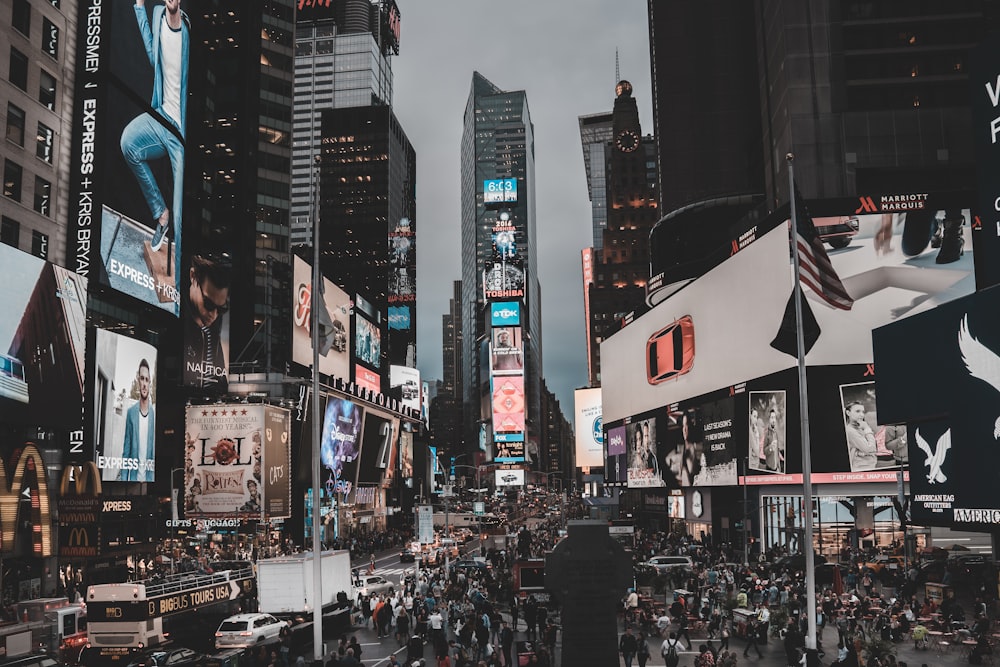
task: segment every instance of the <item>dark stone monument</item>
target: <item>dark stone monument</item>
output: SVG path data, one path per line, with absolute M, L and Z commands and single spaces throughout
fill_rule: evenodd
M 617 610 L 618 604 L 633 580 L 631 555 L 616 541 L 610 537 L 607 522 L 594 520 L 569 521 L 567 536 L 546 556 L 545 577 L 545 589 L 557 593 L 561 604 L 562 636 L 561 665 L 618 665 L 618 647 Z

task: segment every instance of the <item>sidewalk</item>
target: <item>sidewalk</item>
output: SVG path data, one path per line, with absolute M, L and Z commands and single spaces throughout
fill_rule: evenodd
M 909 667 L 920 667 L 926 665 L 936 667 L 955 667 L 968 664 L 964 647 L 951 645 L 941 650 L 915 650 L 912 640 L 895 645 L 897 663 L 904 663 Z M 738 666 L 785 667 L 787 662 L 782 640 L 773 637 L 765 644 L 759 646 L 763 657 L 759 658 L 751 648 L 750 658 L 744 658 L 742 653 L 747 644 L 743 639 L 730 638 L 730 650 L 737 652 Z M 829 665 L 836 660 L 837 632 L 835 628 L 827 626 L 821 636 L 823 650 L 827 651 L 820 664 Z M 708 643 L 703 635 L 699 637 L 693 633 L 692 645 L 693 651 L 678 651 L 681 658 L 680 667 L 693 665 L 699 644 Z M 661 639 L 654 637 L 648 641 L 651 657 L 646 667 L 665 665 L 660 653 Z M 720 641 L 716 638 L 712 643 L 717 649 Z M 624 659 L 619 659 L 619 664 L 624 666 Z M 633 662 L 633 667 L 638 663 Z

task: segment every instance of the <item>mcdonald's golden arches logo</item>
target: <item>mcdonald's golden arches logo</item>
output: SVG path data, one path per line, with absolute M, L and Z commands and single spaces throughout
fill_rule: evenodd
M 30 489 L 25 483 L 25 472 L 31 472 L 34 476 L 37 487 L 37 504 L 32 496 L 30 506 L 32 530 L 32 551 L 35 556 L 48 557 L 52 555 L 52 534 L 50 501 L 47 486 L 44 461 L 34 444 L 30 443 L 25 445 L 15 463 L 10 481 L 8 481 L 7 472 L 2 461 L 0 461 L 0 553 L 10 553 L 14 551 L 16 531 L 20 511 L 22 494 Z

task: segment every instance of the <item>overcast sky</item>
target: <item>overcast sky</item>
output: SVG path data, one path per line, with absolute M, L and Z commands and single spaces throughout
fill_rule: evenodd
M 525 90 L 535 133 L 537 252 L 542 299 L 544 377 L 572 423 L 573 390 L 587 384 L 586 348 L 579 252 L 592 244 L 591 218 L 577 117 L 612 110 L 614 100 L 615 54 L 618 49 L 621 77 L 632 82 L 644 135 L 652 133 L 647 7 L 645 0 L 506 0 L 488 3 L 477 0 L 397 0 L 402 17 L 400 55 L 393 58 L 395 112 L 417 153 L 417 201 L 418 365 L 424 380 L 442 378 L 441 317 L 447 312 L 453 281 L 460 279 L 460 143 L 464 110 L 475 70 L 504 91 Z

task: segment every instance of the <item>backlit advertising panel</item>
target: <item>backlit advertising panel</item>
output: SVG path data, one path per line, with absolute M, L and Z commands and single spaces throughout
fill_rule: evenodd
M 876 376 L 878 419 L 907 425 L 908 460 L 913 508 L 913 520 L 939 525 L 992 530 L 1000 523 L 1000 502 L 996 490 L 1000 484 L 1000 450 L 996 437 L 1000 427 L 1000 296 L 1000 287 L 992 287 L 939 307 L 932 311 L 873 331 L 878 372 Z M 920 354 L 931 349 L 934 354 Z
M 355 316 L 355 323 L 356 328 L 355 337 L 355 356 L 357 361 L 377 370 L 380 368 L 381 358 L 381 332 L 378 325 L 360 316 Z
M 523 374 L 524 360 L 522 334 L 522 329 L 518 326 L 506 326 L 504 327 L 494 327 L 491 332 L 490 355 L 491 370 L 495 375 L 508 374 Z
M 749 393 L 749 410 L 748 419 L 749 439 L 748 460 L 750 469 L 782 474 L 786 472 L 787 436 L 786 432 L 787 418 L 786 394 L 783 390 L 777 391 L 753 391 Z
M 71 207 L 71 243 L 75 272 L 178 316 L 180 312 L 183 200 L 187 100 L 190 63 L 192 33 L 186 11 L 188 3 L 150 1 L 141 6 L 128 2 L 107 3 L 100 0 L 83 0 L 78 8 L 79 22 L 76 85 Z
M 229 308 L 232 266 L 229 261 L 195 254 L 191 258 L 188 271 L 184 281 L 185 289 L 182 300 L 181 312 L 184 329 L 184 352 L 183 385 L 203 389 L 213 388 L 224 393 L 228 388 L 229 329 Z
M 628 461 L 627 483 L 629 488 L 657 488 L 665 485 L 664 479 L 660 469 L 660 462 L 663 458 L 660 452 L 657 424 L 657 414 L 649 413 L 626 421 L 626 442 L 628 454 Z
M 997 36 L 989 32 L 968 57 L 969 69 L 968 80 L 972 114 L 972 135 L 975 148 L 977 180 L 978 210 L 982 224 L 973 228 L 976 251 L 976 279 L 978 288 L 982 289 L 1000 283 L 1000 142 L 1000 124 L 997 120 L 1000 101 L 1000 53 Z
M 405 431 L 400 432 L 399 447 L 399 470 L 400 474 L 403 479 L 411 479 L 413 476 L 413 432 Z
M 665 485 L 671 488 L 733 485 L 737 483 L 737 459 L 743 455 L 744 449 L 737 444 L 743 442 L 740 436 L 742 432 L 734 422 L 736 400 L 726 392 L 725 396 L 698 397 L 670 406 L 661 438 L 661 449 L 665 463 L 662 469 Z
M 263 500 L 262 505 L 265 517 L 270 519 L 290 517 L 291 513 L 291 413 L 287 410 L 272 406 L 264 406 L 264 441 L 262 466 L 263 482 Z
M 605 464 L 605 485 L 624 486 L 628 479 L 628 458 L 626 441 L 627 437 L 625 426 L 615 426 L 607 430 Z
M 517 432 L 513 433 L 494 433 L 494 453 L 493 460 L 502 463 L 516 463 L 526 461 L 526 457 L 527 453 L 526 448 L 525 436 L 523 432 Z
M 492 380 L 492 404 L 493 426 L 494 433 L 523 433 L 525 429 L 524 405 L 525 401 L 523 376 L 518 375 L 511 376 L 495 376 Z
M 324 277 L 324 288 L 323 299 L 332 324 L 332 335 L 327 339 L 320 342 L 319 371 L 323 374 L 344 379 L 350 379 L 349 343 L 351 302 L 346 292 Z M 293 256 L 293 291 L 292 358 L 294 362 L 308 367 L 312 366 L 312 346 L 310 334 L 311 318 L 311 277 L 312 268 L 300 258 Z
M 288 437 L 282 443 L 282 435 L 291 424 L 287 412 L 259 404 L 211 404 L 187 407 L 185 425 L 185 487 L 184 494 L 185 516 L 189 518 L 228 517 L 260 518 L 267 503 L 263 495 L 273 476 L 277 478 L 283 469 L 288 470 Z M 276 478 L 271 486 L 276 496 L 274 508 L 280 517 L 291 501 L 285 486 Z M 274 452 L 275 460 L 265 460 L 266 452 Z M 267 417 L 268 408 L 277 412 L 271 418 Z
M 499 469 L 495 471 L 495 487 L 523 486 L 525 483 L 525 471 L 521 469 Z
M 394 388 L 401 387 L 401 400 L 403 405 L 419 412 L 421 404 L 420 395 L 421 382 L 419 370 L 405 366 L 392 365 L 390 368 L 390 387 Z
M 520 259 L 513 259 L 505 261 L 488 261 L 484 263 L 484 269 L 482 278 L 484 299 L 491 300 L 496 299 L 525 298 L 526 273 Z
M 87 279 L 74 273 L 5 244 L 0 244 L 0 266 L 4 267 L 4 287 L 0 292 L 0 356 L 0 422 L 8 424 L 35 424 L 49 428 L 80 430 L 84 391 L 86 325 Z M 77 436 L 66 451 L 82 456 L 81 438 Z
M 490 312 L 490 326 L 495 327 L 520 326 L 520 302 L 516 301 L 496 301 L 489 304 Z
M 388 248 L 392 273 L 387 297 L 390 304 L 409 303 L 415 302 L 416 290 L 415 278 L 416 267 L 415 229 L 411 219 L 407 217 L 402 217 L 389 229 L 388 242 Z
M 386 416 L 375 414 L 370 408 L 365 414 L 362 432 L 362 441 L 357 483 L 362 485 L 367 484 L 381 485 L 391 457 L 396 436 L 392 420 Z
M 411 330 L 412 326 L 411 310 L 409 306 L 388 306 L 388 326 L 390 330 L 405 331 Z
M 92 432 L 97 466 L 101 471 L 102 481 L 155 482 L 156 424 L 156 370 L 157 351 L 152 345 L 97 328 L 91 407 L 93 417 Z
M 361 432 L 364 409 L 348 399 L 335 396 L 329 396 L 327 402 L 321 436 L 321 463 L 331 472 L 331 477 L 335 482 L 341 480 L 354 484 L 357 471 L 357 464 L 361 446 Z
M 381 379 L 378 374 L 358 364 L 355 364 L 355 384 L 376 394 L 381 393 Z
M 574 393 L 575 403 L 574 417 L 575 433 L 575 458 L 577 467 L 601 467 L 604 462 L 604 439 L 600 388 L 576 389 Z
M 850 464 L 850 472 L 867 471 L 886 468 L 896 468 L 907 462 L 906 434 L 905 427 L 879 424 L 876 411 L 875 381 L 840 385 L 841 404 L 844 416 L 845 443 Z

